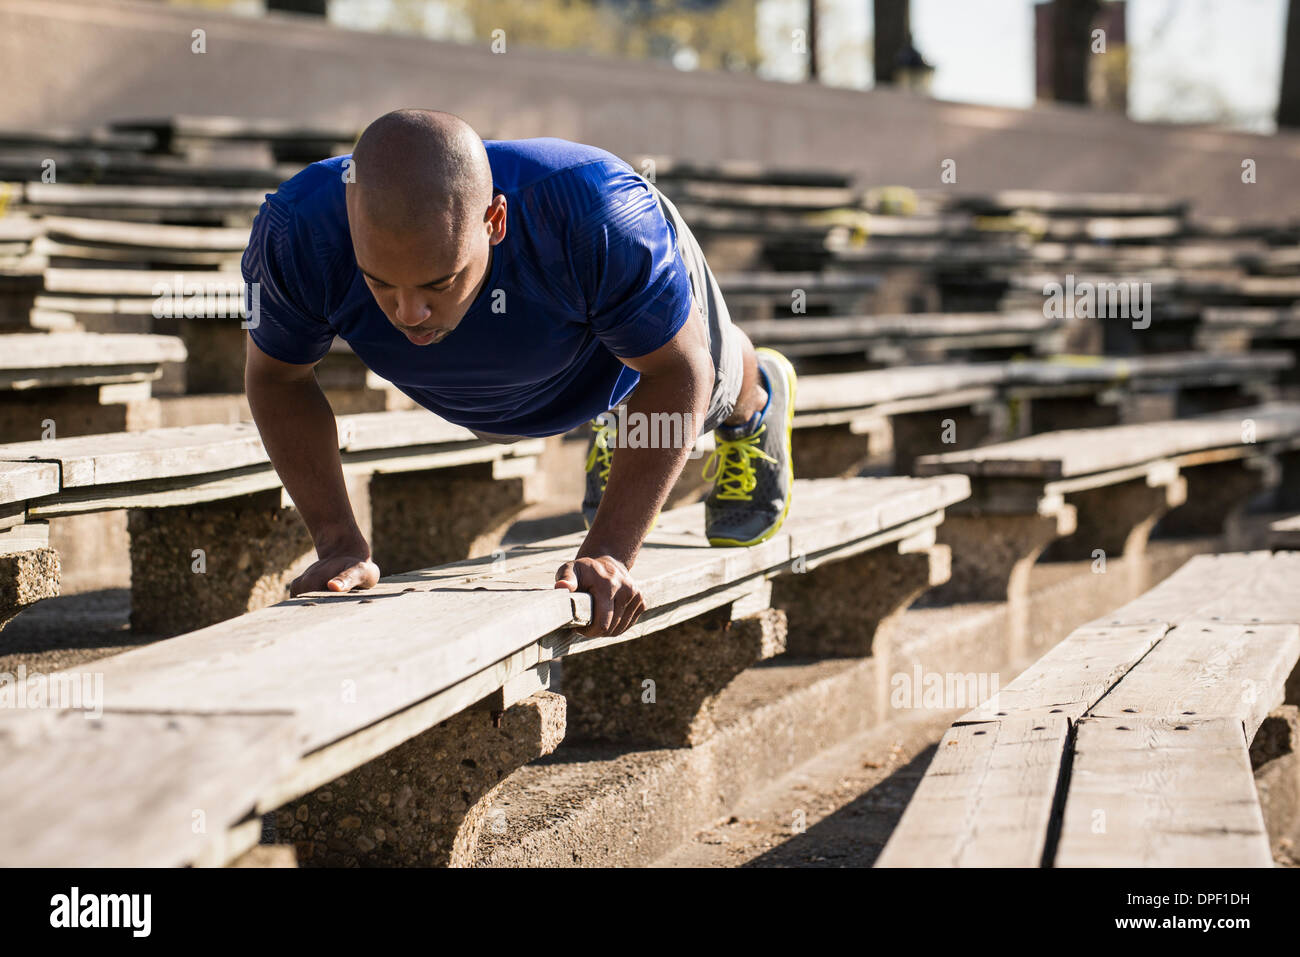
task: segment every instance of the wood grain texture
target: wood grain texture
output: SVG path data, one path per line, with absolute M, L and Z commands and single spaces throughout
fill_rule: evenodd
M 293 724 L 289 715 L 184 715 L 110 714 L 91 720 L 79 711 L 7 713 L 0 723 L 0 759 L 10 771 L 0 778 L 0 863 L 4 866 L 179 866 L 199 856 L 212 838 L 253 809 L 258 794 L 289 768 L 297 754 L 292 744 Z
M 880 867 L 1037 867 L 1042 861 L 1052 808 L 1069 731 L 1069 722 L 1061 715 L 1029 718 L 1010 717 L 994 721 L 954 726 L 945 734 L 925 775 L 875 866 Z
M 1239 722 L 1229 718 L 1193 719 L 1127 716 L 1118 718 L 1085 718 L 1079 725 L 1055 866 L 1065 867 L 1271 867 L 1269 843 L 1255 789 L 1247 742 Z
M 956 472 L 973 475 L 1030 477 L 1050 480 L 1118 469 L 1147 461 L 1172 458 L 1205 450 L 1290 439 L 1300 436 L 1300 403 L 1273 403 L 1266 405 L 1165 422 L 1045 433 L 967 451 L 924 456 L 918 460 L 917 472 L 922 475 Z M 1254 441 L 1248 443 L 1244 424 L 1248 420 L 1254 423 Z

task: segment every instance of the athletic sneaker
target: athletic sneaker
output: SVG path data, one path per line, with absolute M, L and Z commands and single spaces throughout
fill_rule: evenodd
M 617 441 L 616 417 L 608 411 L 589 423 L 593 433 L 589 440 L 586 464 L 586 477 L 582 510 L 585 526 L 590 529 L 607 484 L 612 462 L 613 451 Z
M 765 408 L 739 427 L 720 426 L 714 431 L 716 448 L 704 465 L 704 479 L 716 482 L 705 502 L 706 536 L 712 546 L 749 546 L 768 540 L 781 528 L 790 508 L 793 480 L 791 437 L 797 374 L 787 359 L 774 349 L 760 348 L 756 350 L 761 375 L 769 396 Z

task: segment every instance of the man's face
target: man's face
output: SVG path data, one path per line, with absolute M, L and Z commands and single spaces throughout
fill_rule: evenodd
M 487 276 L 491 250 L 491 223 L 474 214 L 475 223 L 456 223 L 450 215 L 440 216 L 416 230 L 397 232 L 381 227 L 370 220 L 359 204 L 349 203 L 349 221 L 356 260 L 369 288 L 388 320 L 414 344 L 422 346 L 436 343 L 454 331 L 474 301 Z

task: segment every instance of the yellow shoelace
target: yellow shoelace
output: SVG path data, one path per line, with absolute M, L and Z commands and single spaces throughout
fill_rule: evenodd
M 599 475 L 602 493 L 607 484 L 612 464 L 613 449 L 609 445 L 610 439 L 616 435 L 616 430 L 611 426 L 598 422 L 593 422 L 592 427 L 596 433 L 595 440 L 589 453 L 585 468 L 587 472 L 591 472 L 599 460 L 600 468 Z
M 717 481 L 718 490 L 716 498 L 724 500 L 749 501 L 757 484 L 754 463 L 757 458 L 773 463 L 778 461 L 758 447 L 758 441 L 767 428 L 765 424 L 752 435 L 733 440 L 722 439 L 715 434 L 715 448 L 704 465 L 703 476 L 706 481 Z

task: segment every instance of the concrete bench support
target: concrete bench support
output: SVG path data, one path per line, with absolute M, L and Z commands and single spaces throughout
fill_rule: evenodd
M 160 427 L 162 423 L 162 408 L 159 401 L 149 395 L 150 388 L 147 382 L 84 387 L 74 387 L 32 390 L 19 396 L 7 395 L 0 404 L 0 433 L 7 442 L 37 441 L 49 434 L 45 423 L 53 421 L 55 436 L 67 437 L 125 432 L 137 432 Z
M 1117 403 L 1098 402 L 1094 395 L 1076 396 L 1050 396 L 1036 397 L 1029 400 L 1029 415 L 1031 431 L 1037 433 L 1082 428 L 1095 428 L 1117 425 L 1121 422 L 1120 408 Z
M 787 575 L 774 581 L 773 604 L 785 610 L 791 629 L 786 651 L 800 657 L 866 657 L 879 654 L 884 644 L 881 640 L 890 621 L 907 609 L 924 591 L 949 580 L 950 556 L 948 548 L 932 546 L 904 552 L 891 547 L 870 550 L 838 561 L 821 564 L 801 574 Z
M 1283 453 L 1278 458 L 1280 469 L 1280 480 L 1277 492 L 1277 501 L 1276 506 L 1279 510 L 1292 512 L 1300 510 L 1300 450 Z
M 1161 523 L 1162 532 L 1177 536 L 1211 536 L 1223 533 L 1238 519 L 1253 496 L 1263 488 L 1265 477 L 1257 463 L 1245 458 L 1199 465 L 1183 472 L 1187 483 L 1186 504 L 1172 511 Z
M 569 657 L 564 662 L 563 689 L 567 700 L 571 737 L 650 746 L 693 747 L 714 734 L 713 705 L 722 690 L 748 667 L 785 651 L 787 636 L 785 613 L 768 607 L 748 615 L 739 602 L 640 640 L 620 643 Z
M 275 811 L 275 840 L 294 843 L 301 866 L 463 866 L 472 861 L 480 833 L 505 826 L 494 818 L 506 811 L 493 807 L 493 795 L 511 772 L 554 750 L 565 735 L 565 698 L 542 690 L 502 711 L 492 711 L 492 697 L 452 717 L 355 770 Z
M 951 578 L 928 596 L 942 603 L 1004 601 L 1008 603 L 1011 634 L 1009 660 L 1016 661 L 1023 657 L 1028 628 L 1030 570 L 1045 548 L 1058 538 L 1072 533 L 1077 525 L 1074 507 L 1064 503 L 1048 514 L 948 514 L 938 531 L 938 540 L 952 549 Z
M 1111 561 L 1124 557 L 1127 572 L 1130 576 L 1128 597 L 1135 597 L 1147 589 L 1145 553 L 1151 531 L 1163 516 L 1186 501 L 1187 485 L 1182 475 L 1160 476 L 1157 484 L 1150 484 L 1147 478 L 1067 494 L 1067 502 L 1076 509 L 1077 519 L 1074 533 L 1051 544 L 1044 554 L 1051 560 L 1097 560 L 1099 550 L 1104 561 Z
M 1271 711 L 1260 726 L 1250 747 L 1250 756 L 1262 812 L 1275 860 L 1289 860 L 1293 865 L 1300 862 L 1300 712 L 1294 704 L 1284 704 Z
M 916 459 L 923 455 L 967 450 L 983 444 L 995 433 L 993 412 L 967 407 L 902 414 L 891 416 L 894 451 L 894 474 L 913 475 Z
M 40 523 L 16 526 L 0 534 L 0 629 L 25 608 L 44 598 L 58 596 L 60 588 L 60 561 L 58 553 L 48 546 L 48 525 Z
M 204 627 L 285 599 L 287 586 L 315 556 L 312 540 L 296 509 L 281 506 L 281 490 L 274 489 L 235 498 L 180 507 L 130 510 L 128 514 L 132 576 L 131 630 L 145 634 L 168 635 Z
M 856 475 L 867 463 L 869 451 L 868 435 L 855 433 L 847 422 L 843 424 L 796 428 L 792 436 L 794 462 L 797 476 L 803 478 L 830 478 Z
M 876 549 L 776 580 L 773 600 L 788 614 L 791 628 L 786 650 L 794 656 L 816 658 L 874 658 L 875 721 L 885 721 L 888 698 L 888 678 L 892 672 L 891 627 L 922 593 L 949 580 L 952 559 L 948 547 L 934 545 L 932 531 L 928 543 Z
M 541 498 L 543 476 L 536 471 L 534 459 L 506 459 L 452 469 L 376 474 L 370 480 L 372 555 L 385 575 L 491 554 L 518 513 Z

